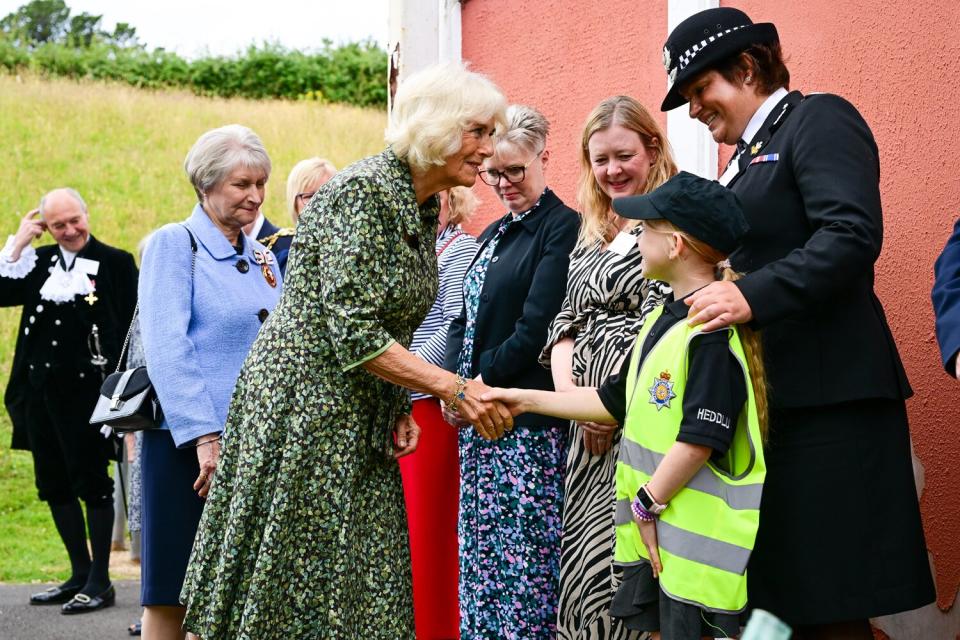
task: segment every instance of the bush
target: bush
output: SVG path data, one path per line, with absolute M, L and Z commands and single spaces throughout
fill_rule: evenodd
M 117 81 L 144 88 L 182 87 L 199 95 L 259 99 L 315 99 L 352 105 L 385 108 L 387 101 L 387 53 L 370 41 L 334 46 L 327 40 L 315 54 L 286 49 L 278 44 L 251 45 L 246 51 L 235 56 L 211 56 L 190 61 L 162 49 L 147 50 L 141 45 L 126 46 L 95 40 L 88 46 L 79 47 L 57 42 L 46 42 L 31 47 L 21 46 L 11 38 L 0 36 L 0 69 L 10 73 L 23 69 L 47 76 Z

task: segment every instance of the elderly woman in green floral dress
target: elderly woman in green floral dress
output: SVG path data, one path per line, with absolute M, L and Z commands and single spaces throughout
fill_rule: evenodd
M 505 98 L 487 79 L 456 64 L 429 68 L 408 78 L 397 91 L 385 152 L 348 166 L 319 191 L 301 217 L 292 249 L 282 299 L 263 327 L 238 380 L 224 434 L 223 453 L 198 532 L 182 596 L 188 610 L 183 627 L 206 640 L 245 638 L 414 638 L 409 553 L 401 481 L 396 458 L 414 449 L 420 431 L 409 417 L 408 387 L 452 402 L 485 438 L 498 438 L 513 422 L 504 406 L 479 400 L 488 387 L 423 362 L 404 348 L 436 297 L 437 271 L 434 248 L 439 208 L 438 192 L 457 185 L 472 186 L 485 159 L 491 155 L 493 130 L 504 121 Z

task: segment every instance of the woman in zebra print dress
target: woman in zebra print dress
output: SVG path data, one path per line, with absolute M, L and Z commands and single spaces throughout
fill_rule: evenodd
M 615 215 L 610 205 L 613 198 L 650 192 L 677 172 L 664 132 L 643 106 L 631 97 L 617 96 L 601 102 L 588 117 L 582 136 L 579 200 L 583 217 L 579 239 L 570 261 L 566 298 L 562 309 L 553 322 L 540 362 L 550 367 L 557 392 L 577 386 L 600 386 L 608 376 L 618 371 L 630 349 L 646 314 L 665 299 L 666 285 L 642 278 L 636 236 L 641 232 L 635 222 Z M 614 534 L 614 478 L 620 427 L 572 423 L 565 485 L 558 639 L 640 638 L 612 621 L 607 613 L 613 592 L 612 566 Z

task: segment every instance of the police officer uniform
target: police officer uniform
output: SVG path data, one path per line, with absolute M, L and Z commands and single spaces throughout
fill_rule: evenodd
M 13 365 L 4 399 L 13 427 L 12 448 L 32 452 L 36 484 L 40 499 L 49 503 L 69 553 L 71 544 L 58 517 L 58 506 L 75 505 L 78 497 L 86 503 L 93 532 L 95 509 L 108 510 L 107 548 L 113 516 L 113 481 L 107 473 L 113 446 L 88 421 L 96 403 L 103 374 L 114 369 L 135 305 L 138 272 L 132 255 L 106 245 L 91 236 L 75 258 L 67 262 L 57 244 L 36 248 L 36 264 L 23 278 L 0 276 L 0 306 L 22 306 Z M 41 290 L 57 269 L 60 275 L 82 269 L 89 282 L 87 294 L 78 294 L 63 302 L 54 302 Z M 34 605 L 64 601 L 65 593 L 56 593 L 50 598 L 33 599 Z M 80 513 L 79 528 L 83 535 L 83 519 Z M 28 248 L 19 260 L 27 260 Z M 85 535 L 81 540 L 85 551 Z
M 724 178 L 742 204 L 750 229 L 739 249 L 729 256 L 733 267 L 746 275 L 736 284 L 751 308 L 754 326 L 762 330 L 771 406 L 770 437 L 759 533 L 750 566 L 750 602 L 794 624 L 822 624 L 863 619 L 913 609 L 932 602 L 935 596 L 919 514 L 904 401 L 912 393 L 881 305 L 873 290 L 874 264 L 880 252 L 883 234 L 878 149 L 868 125 L 850 102 L 829 93 L 804 96 L 795 90 L 776 101 L 751 139 L 740 141 L 734 174 Z M 664 58 L 672 84 L 661 110 L 668 110 L 686 103 L 677 87 L 757 43 L 779 43 L 774 24 L 753 24 L 743 12 L 728 7 L 700 12 L 680 24 L 667 40 Z

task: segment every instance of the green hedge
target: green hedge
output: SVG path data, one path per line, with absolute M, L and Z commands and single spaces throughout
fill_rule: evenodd
M 30 48 L 18 46 L 8 38 L 0 37 L 0 69 L 13 73 L 25 70 L 42 75 L 116 81 L 147 88 L 183 87 L 199 95 L 259 99 L 273 98 L 318 100 L 384 108 L 387 101 L 387 54 L 371 41 L 334 46 L 327 41 L 318 53 L 304 53 L 273 44 L 249 47 L 244 53 L 234 56 L 217 56 L 188 61 L 174 53 L 159 49 L 149 51 L 140 46 L 124 47 L 98 42 L 82 48 L 50 42 Z

